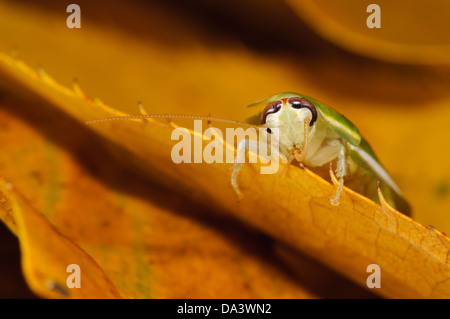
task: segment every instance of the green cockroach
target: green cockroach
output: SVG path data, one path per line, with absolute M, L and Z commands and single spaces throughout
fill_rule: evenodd
M 390 205 L 405 214 L 410 216 L 410 207 L 404 198 L 400 189 L 383 166 L 366 140 L 360 133 L 356 126 L 343 115 L 326 105 L 308 96 L 289 92 L 283 92 L 251 105 L 264 107 L 259 115 L 249 120 L 253 124 L 259 124 L 267 128 L 269 132 L 275 131 L 270 136 L 278 142 L 280 156 L 283 162 L 291 163 L 294 159 L 308 167 L 320 167 L 333 161 L 337 162 L 336 176 L 339 181 L 335 197 L 329 201 L 334 205 L 338 205 L 340 196 L 344 183 L 344 176 L 350 176 L 358 171 L 359 175 L 372 182 L 371 186 L 376 185 L 376 180 L 380 181 L 380 186 L 385 199 Z M 372 187 L 365 187 L 371 191 L 364 193 L 376 201 L 377 196 Z M 232 184 L 236 185 L 235 179 Z
M 309 168 L 322 167 L 335 161 L 337 162 L 336 177 L 339 182 L 336 188 L 334 198 L 330 199 L 331 205 L 339 205 L 339 200 L 344 184 L 344 177 L 356 176 L 352 185 L 358 192 L 374 200 L 378 200 L 377 181 L 386 202 L 406 215 L 410 215 L 410 207 L 404 198 L 400 189 L 380 162 L 374 152 L 354 124 L 350 122 L 347 118 L 330 107 L 308 96 L 289 92 L 283 92 L 249 106 L 261 106 L 262 110 L 257 116 L 251 118 L 248 123 L 205 116 L 164 114 L 146 114 L 141 107 L 142 115 L 123 116 L 93 120 L 86 123 L 92 123 L 101 121 L 158 118 L 176 118 L 195 119 L 222 122 L 250 127 L 265 128 L 261 131 L 266 133 L 265 139 L 271 139 L 272 150 L 286 165 L 291 163 L 294 159 L 301 164 Z M 242 158 L 252 142 L 244 138 L 238 145 L 236 157 L 231 178 L 231 184 L 237 194 L 241 194 L 238 186 L 237 179 L 241 164 L 237 159 Z

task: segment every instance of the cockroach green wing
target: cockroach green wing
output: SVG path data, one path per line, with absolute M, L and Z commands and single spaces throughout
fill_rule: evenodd
M 362 168 L 374 175 L 380 182 L 380 186 L 385 199 L 390 205 L 399 210 L 406 215 L 410 215 L 410 207 L 404 198 L 400 189 L 393 180 L 382 165 L 372 149 L 366 140 L 360 133 L 355 125 L 343 115 L 326 105 L 308 96 L 290 92 L 285 92 L 271 96 L 267 99 L 249 105 L 249 107 L 257 106 L 261 107 L 280 99 L 286 98 L 297 97 L 305 99 L 311 102 L 316 108 L 320 118 L 326 123 L 327 127 L 336 133 L 342 140 L 346 142 L 347 150 L 354 162 Z M 259 114 L 247 120 L 253 124 L 260 124 L 259 120 L 261 116 L 261 111 Z M 365 194 L 375 200 L 378 200 L 376 192 L 372 192 L 372 194 Z

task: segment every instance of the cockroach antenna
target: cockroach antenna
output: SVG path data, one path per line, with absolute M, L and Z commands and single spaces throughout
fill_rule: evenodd
M 260 126 L 242 122 L 234 120 L 219 118 L 208 116 L 182 115 L 169 114 L 144 114 L 140 115 L 136 115 L 122 116 L 89 120 L 85 122 L 88 125 L 100 122 L 113 121 L 127 120 L 142 119 L 153 119 L 157 118 L 170 119 L 192 119 L 221 122 L 224 123 L 232 124 L 249 127 L 259 128 Z

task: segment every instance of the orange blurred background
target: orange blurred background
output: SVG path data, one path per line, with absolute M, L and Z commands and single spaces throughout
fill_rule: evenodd
M 344 114 L 355 123 L 404 192 L 413 209 L 413 219 L 426 226 L 430 225 L 445 233 L 450 233 L 450 159 L 448 123 L 450 119 L 450 25 L 448 1 L 377 1 L 381 9 L 381 29 L 368 29 L 366 8 L 373 1 L 317 1 L 277 0 L 213 1 L 200 0 L 178 1 L 76 1 L 81 8 L 81 29 L 69 29 L 66 25 L 68 1 L 31 1 L 1 1 L 0 9 L 0 41 L 0 51 L 18 57 L 35 70 L 42 69 L 60 84 L 69 87 L 76 81 L 87 95 L 125 113 L 139 114 L 137 101 L 142 101 L 147 112 L 208 115 L 244 121 L 256 112 L 248 104 L 279 92 L 290 91 L 301 93 L 317 98 Z M 372 298 L 377 296 L 306 256 L 291 258 L 272 266 L 304 288 L 304 297 Z M 1 294 L 3 298 L 27 298 L 38 297 L 28 290 L 19 271 L 18 243 L 3 225 L 0 231 L 3 255 L 0 272 Z M 18 118 L 35 130 L 41 131 L 44 124 L 32 124 L 40 121 L 40 108 L 30 111 L 22 100 L 31 95 L 4 75 L 0 80 L 0 92 L 7 97 L 3 105 L 4 112 Z M 23 176 L 9 167 L 10 161 L 0 159 L 0 173 L 20 180 Z M 43 110 L 41 115 L 49 117 L 41 123 L 53 125 L 50 119 L 58 121 L 51 111 Z M 80 160 L 82 168 L 88 165 L 99 165 L 99 159 Z M 120 177 L 129 173 L 112 159 L 111 168 L 105 170 L 124 170 Z M 5 131 L 0 141 L 12 140 L 16 137 Z M 254 245 L 259 247 L 266 238 L 257 234 Z M 84 152 L 70 148 L 69 152 L 82 158 Z M 245 235 L 248 226 L 234 225 Z M 303 272 L 297 274 L 293 265 L 302 265 Z M 105 161 L 109 153 L 98 151 Z M 90 133 L 82 133 L 83 138 L 91 139 Z M 22 143 L 26 138 L 17 137 L 17 144 Z M 58 134 L 50 129 L 44 135 Z M 45 103 L 37 102 L 36 107 L 45 107 Z M 274 257 L 263 254 L 262 260 Z M 178 196 L 167 191 L 167 197 Z M 308 274 L 317 274 L 312 280 Z M 182 211 L 183 203 L 176 208 Z

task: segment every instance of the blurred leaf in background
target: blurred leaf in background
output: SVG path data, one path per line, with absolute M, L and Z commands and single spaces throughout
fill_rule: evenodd
M 449 64 L 450 54 L 450 35 L 445 31 L 450 29 L 449 11 L 450 5 L 447 1 L 432 1 L 428 2 L 418 1 L 413 2 L 380 0 L 375 2 L 379 8 L 381 21 L 380 28 L 375 29 L 362 27 L 374 9 L 368 6 L 374 1 L 361 1 L 355 0 L 347 1 L 344 7 L 341 1 L 335 0 L 302 1 L 292 0 L 287 0 L 287 2 L 301 18 L 315 30 L 326 38 L 347 49 L 363 55 L 397 63 L 420 64 L 432 65 Z M 361 12 L 369 12 L 365 15 Z
M 448 87 L 450 83 L 448 64 L 436 55 L 428 54 L 431 45 L 407 38 L 426 53 L 408 58 L 406 44 L 401 52 L 384 45 L 380 54 L 372 55 L 359 48 L 373 40 L 365 27 L 365 6 L 358 17 L 360 3 L 334 10 L 333 21 L 357 30 L 359 18 L 363 34 L 357 36 L 343 28 L 317 28 L 317 21 L 328 21 L 333 2 L 301 3 L 296 1 L 193 1 L 109 2 L 107 7 L 81 0 L 82 29 L 68 29 L 65 23 L 67 2 L 45 1 L 40 3 L 4 1 L 0 3 L 0 28 L 11 31 L 0 34 L 0 87 L 3 92 L 0 122 L 2 196 L 3 202 L 1 218 L 20 241 L 23 271 L 29 287 L 40 297 L 209 298 L 271 298 L 374 297 L 365 288 L 367 264 L 378 263 L 383 271 L 383 288 L 374 292 L 386 297 L 449 297 L 448 238 L 442 233 L 450 230 L 450 151 L 446 147 L 450 133 L 445 128 L 450 116 Z M 328 204 L 333 187 L 314 173 L 292 166 L 284 176 L 258 175 L 257 168 L 246 164 L 239 179 L 245 197 L 239 202 L 230 186 L 230 164 L 174 164 L 170 159 L 172 127 L 166 122 L 140 121 L 99 123 L 86 128 L 85 120 L 140 112 L 136 101 L 141 100 L 147 112 L 208 115 L 243 121 L 254 114 L 245 105 L 280 91 L 295 91 L 319 98 L 350 118 L 367 138 L 412 205 L 414 220 L 383 208 L 352 191 L 345 192 L 339 209 Z M 64 289 L 65 264 L 80 263 L 87 287 L 81 291 Z M 388 16 L 408 17 L 408 13 L 381 3 Z M 339 40 L 344 34 L 358 44 L 352 47 Z M 387 17 L 382 27 L 392 28 Z

